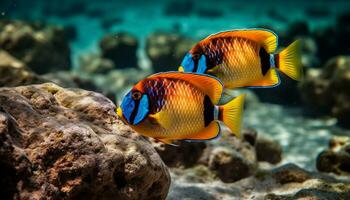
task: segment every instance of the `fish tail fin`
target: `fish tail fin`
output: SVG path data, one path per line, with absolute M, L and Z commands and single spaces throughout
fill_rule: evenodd
M 218 119 L 224 123 L 231 131 L 232 133 L 238 137 L 240 136 L 241 123 L 242 119 L 245 94 L 242 94 L 232 100 L 226 104 L 221 106 L 219 106 L 219 117 Z
M 299 80 L 302 78 L 303 74 L 301 62 L 301 47 L 300 40 L 296 40 L 286 48 L 279 53 L 279 54 L 275 55 L 276 68 L 278 68 L 281 72 L 285 74 L 289 77 L 295 80 Z

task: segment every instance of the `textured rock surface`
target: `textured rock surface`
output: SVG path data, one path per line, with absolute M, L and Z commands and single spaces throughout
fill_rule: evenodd
M 243 178 L 247 177 L 252 174 L 253 168 L 255 163 L 250 163 L 250 161 L 248 160 L 238 152 L 230 149 L 228 148 L 221 148 L 219 147 L 214 149 L 211 153 L 212 154 L 209 159 L 209 163 L 208 164 L 210 169 L 224 182 L 234 182 Z
M 162 159 L 168 167 L 190 167 L 196 164 L 203 153 L 205 148 L 206 148 L 206 143 L 202 142 L 192 142 L 194 143 L 180 141 L 175 144 L 179 146 L 175 146 L 167 145 L 166 144 L 159 142 L 157 142 L 151 139 L 154 147 Z
M 221 200 L 242 199 L 250 199 L 259 200 L 263 199 L 276 200 L 299 200 L 303 199 L 312 200 L 349 199 L 350 195 L 350 184 L 330 177 L 315 173 L 311 173 L 291 164 L 287 164 L 272 170 L 258 172 L 255 176 L 251 176 L 233 183 L 224 183 L 213 178 L 209 171 L 208 173 L 203 167 L 189 168 L 181 171 L 179 170 L 172 173 L 172 186 L 168 195 L 168 199 L 172 200 L 183 199 L 193 200 L 200 199 Z
M 350 87 L 350 56 L 340 56 L 332 59 L 326 64 L 323 70 L 319 71 L 311 70 L 308 74 L 305 80 L 301 85 L 301 92 L 303 100 L 306 104 L 307 108 L 313 112 L 319 112 L 328 113 L 337 118 L 340 125 L 346 126 L 350 126 L 350 93 L 348 92 Z
M 0 27 L 0 47 L 24 63 L 34 71 L 40 74 L 55 70 L 66 70 L 70 68 L 70 49 L 67 41 L 65 37 L 65 33 L 63 28 L 54 26 L 44 26 L 40 24 L 28 24 L 18 21 L 3 21 Z
M 326 172 L 332 172 L 339 175 L 350 175 L 350 137 L 344 136 L 339 136 L 331 139 L 329 143 L 329 148 L 323 151 L 318 155 L 317 159 L 316 166 L 319 171 Z
M 105 97 L 96 93 L 78 89 L 64 89 L 53 84 L 41 84 L 43 85 L 26 86 L 14 88 L 0 88 L 0 155 L 1 197 L 5 199 L 11 198 L 18 199 L 117 199 L 165 199 L 170 182 L 169 174 L 164 164 L 149 142 L 139 136 L 118 120 L 114 111 L 115 105 Z
M 110 100 L 115 101 L 115 94 L 101 86 L 101 87 L 97 86 L 93 78 L 95 76 L 89 76 L 88 74 L 72 72 L 73 71 L 60 71 L 58 72 L 41 75 L 41 77 L 54 83 L 66 88 L 79 88 L 92 91 L 98 92 L 109 98 Z
M 152 63 L 153 69 L 155 72 L 172 71 L 177 71 L 178 67 L 179 67 L 184 56 L 187 53 L 194 43 L 193 41 L 189 39 L 174 33 L 166 33 L 158 32 L 150 35 L 146 42 L 146 52 Z
M 144 78 L 150 74 L 150 72 L 148 71 L 140 70 L 133 68 L 127 68 L 129 69 L 113 70 L 108 73 L 109 74 L 103 75 L 99 75 L 93 74 L 92 79 L 94 82 L 99 88 L 103 88 L 103 90 L 116 94 L 118 100 L 121 100 L 129 89 L 140 80 Z
M 301 183 L 311 178 L 311 173 L 293 164 L 286 164 L 286 165 L 276 168 L 272 170 L 272 176 L 278 183 L 283 184 L 297 182 Z
M 255 142 L 255 136 L 252 130 L 247 129 L 242 132 L 244 140 L 237 139 L 231 133 L 227 131 L 223 131 L 221 137 L 217 140 L 210 142 L 204 152 L 202 157 L 200 158 L 199 163 L 205 165 L 222 181 L 227 183 L 234 182 L 254 174 L 257 167 L 257 163 L 256 154 L 254 146 L 250 142 Z M 250 138 L 247 140 L 244 139 Z
M 0 50 L 0 87 L 8 86 L 8 87 L 31 84 L 40 83 L 44 82 L 45 80 L 37 75 L 29 69 L 26 65 L 9 54 L 5 51 Z
M 259 161 L 264 161 L 268 162 L 272 164 L 276 164 L 280 162 L 282 159 L 282 148 L 280 144 L 270 139 L 262 137 L 258 137 L 258 138 L 255 144 L 255 149 L 258 162 Z
M 103 58 L 106 58 L 112 60 L 117 68 L 119 69 L 133 67 L 137 67 L 137 61 L 136 52 L 138 47 L 138 43 L 137 38 L 136 38 L 128 33 L 121 32 L 121 33 L 112 34 L 110 35 L 106 35 L 100 42 L 101 53 Z
M 87 54 L 80 57 L 79 58 L 79 68 L 80 70 L 89 74 L 106 73 L 110 71 L 115 68 L 114 62 L 113 61 L 109 59 L 103 58 L 96 54 Z

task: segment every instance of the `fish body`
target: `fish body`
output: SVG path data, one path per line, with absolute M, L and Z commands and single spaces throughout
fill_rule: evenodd
M 288 76 L 296 80 L 300 79 L 302 74 L 300 62 L 299 42 L 297 41 L 278 54 L 274 54 L 277 47 L 277 35 L 271 31 L 267 30 L 248 29 L 246 30 L 237 30 L 222 32 L 209 36 L 195 45 L 186 55 L 181 64 L 179 71 L 191 72 L 209 74 L 219 78 L 224 84 L 226 88 L 231 89 L 241 87 L 273 87 L 281 83 L 276 70 L 283 72 Z
M 205 140 L 215 138 L 220 132 L 219 120 L 226 122 L 233 132 L 238 135 L 240 127 L 240 122 L 244 97 L 238 97 L 226 105 L 221 106 L 217 106 L 222 94 L 223 87 L 220 81 L 215 78 L 204 75 L 174 72 L 169 72 L 153 75 L 137 83 L 126 96 L 123 100 L 121 105 L 118 109 L 118 115 L 137 132 L 146 136 L 155 138 L 166 143 L 171 143 L 172 140 Z

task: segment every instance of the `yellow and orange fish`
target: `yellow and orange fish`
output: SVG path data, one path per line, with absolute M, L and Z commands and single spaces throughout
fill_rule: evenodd
M 216 138 L 220 132 L 220 120 L 235 134 L 239 136 L 241 124 L 241 117 L 243 110 L 244 95 L 239 96 L 226 104 L 221 106 L 217 106 L 222 94 L 223 89 L 223 85 L 217 78 L 206 75 L 176 72 L 167 72 L 153 75 L 138 82 L 124 98 L 120 106 L 117 110 L 118 116 L 126 123 L 139 133 L 145 136 L 152 137 L 167 144 L 171 144 L 173 140 L 206 140 Z
M 299 41 L 296 41 L 279 53 L 276 53 L 277 43 L 278 38 L 276 34 L 269 30 L 261 29 L 248 29 L 246 30 L 235 30 L 217 33 L 209 36 L 198 43 L 187 53 L 182 62 L 179 71 L 200 73 L 203 74 L 209 74 L 219 78 L 224 84 L 225 88 L 231 89 L 241 87 L 273 87 L 279 84 L 280 80 L 276 70 L 278 70 L 295 80 L 300 80 L 302 73 L 302 69 L 301 65 Z

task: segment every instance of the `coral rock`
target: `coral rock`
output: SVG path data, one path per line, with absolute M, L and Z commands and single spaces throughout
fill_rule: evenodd
M 156 72 L 169 71 L 177 71 L 178 67 L 181 63 L 181 62 L 187 51 L 191 48 L 194 43 L 191 39 L 181 36 L 177 34 L 157 32 L 150 35 L 147 40 L 146 45 L 146 52 L 152 63 L 153 69 Z
M 102 57 L 113 61 L 113 62 L 118 69 L 133 67 L 137 67 L 137 60 L 136 53 L 138 46 L 138 42 L 137 38 L 132 35 L 128 33 L 120 32 L 122 33 L 110 34 L 112 35 L 107 35 L 100 40 L 100 45 Z
M 104 74 L 109 72 L 110 71 L 115 68 L 114 62 L 112 60 L 100 57 L 99 55 L 93 54 L 89 54 L 79 57 L 79 60 L 80 70 L 89 74 L 95 74 L 100 73 Z
M 176 144 L 179 146 L 174 146 L 168 145 L 158 142 L 153 141 L 153 145 L 156 150 L 162 159 L 168 167 L 179 167 L 181 166 L 186 167 L 190 167 L 196 164 L 201 156 L 202 156 L 203 152 L 206 147 L 206 143 L 202 142 L 192 142 L 194 143 L 188 142 L 180 141 Z
M 0 87 L 4 87 L 5 86 L 10 87 L 15 86 L 33 84 L 38 83 L 42 83 L 47 80 L 45 80 L 37 75 L 32 71 L 23 63 L 12 56 L 5 51 L 0 51 Z
M 265 138 L 261 137 L 258 137 L 258 139 L 255 145 L 257 160 L 260 161 L 264 161 L 268 162 L 272 164 L 276 164 L 280 162 L 282 159 L 282 148 L 279 143 L 276 142 L 270 139 Z
M 350 137 L 343 136 L 343 137 L 339 136 L 331 139 L 329 143 L 329 147 L 328 149 L 323 151 L 318 155 L 316 163 L 316 166 L 319 171 L 326 172 L 332 172 L 339 175 L 349 175 L 350 173 Z
M 339 56 L 334 58 L 327 62 L 327 63 L 323 70 L 318 73 L 313 74 L 309 72 L 305 79 L 300 86 L 303 101 L 306 104 L 307 108 L 312 108 L 312 111 L 321 111 L 325 113 L 328 113 L 337 118 L 340 125 L 346 126 L 350 126 L 350 94 L 348 89 L 350 86 L 350 57 L 346 56 Z
M 211 169 L 216 175 L 219 178 L 224 182 L 228 183 L 237 181 L 241 179 L 249 176 L 253 174 L 256 168 L 256 161 L 255 156 L 245 157 L 244 153 L 248 153 L 246 152 L 239 151 L 225 147 L 217 147 L 211 151 L 210 154 L 208 163 L 209 169 Z
M 170 179 L 168 170 L 150 143 L 119 121 L 115 113 L 115 105 L 109 100 L 100 94 L 79 89 L 65 89 L 53 84 L 44 84 L 10 88 L 0 88 L 0 142 L 1 196 L 5 199 L 139 199 L 165 199 L 170 185 Z
M 311 178 L 312 177 L 311 173 L 301 168 L 294 164 L 287 164 L 280 167 L 276 168 L 272 171 L 272 177 L 279 183 L 283 184 L 297 182 L 301 183 Z
M 0 29 L 0 47 L 24 63 L 34 71 L 40 74 L 49 72 L 55 70 L 65 70 L 70 69 L 71 64 L 70 59 L 70 50 L 67 39 L 66 39 L 64 30 L 62 27 L 38 25 L 34 24 L 28 24 L 18 21 L 10 21 Z
M 283 192 L 279 191 L 280 194 L 276 194 L 272 193 L 265 195 L 264 199 L 267 200 L 333 200 L 350 199 L 350 185 L 343 183 L 328 183 L 324 181 L 320 181 L 310 180 L 298 186 L 298 189 L 295 193 L 295 188 L 291 187 L 287 188 L 288 189 L 283 189 Z

